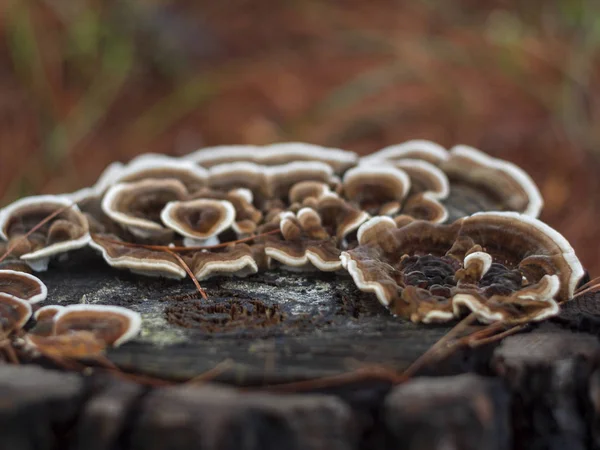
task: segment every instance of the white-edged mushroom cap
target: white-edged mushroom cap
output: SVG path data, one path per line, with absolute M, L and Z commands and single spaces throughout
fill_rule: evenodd
M 394 215 L 400 208 L 402 202 L 409 192 L 411 185 L 410 179 L 406 172 L 396 167 L 369 165 L 364 164 L 348 170 L 344 175 L 343 180 L 343 184 L 344 196 L 348 199 L 359 204 L 364 209 L 377 209 L 377 212 L 386 215 Z
M 154 251 L 141 248 L 135 248 L 114 244 L 107 241 L 97 240 L 90 240 L 90 247 L 100 251 L 105 261 L 112 267 L 120 269 L 127 269 L 133 272 L 148 276 L 181 279 L 185 278 L 187 274 L 175 257 L 163 251 Z
M 561 281 L 561 294 L 562 300 L 567 300 L 573 297 L 576 288 L 579 281 L 583 276 L 585 272 L 581 263 L 577 257 L 574 250 L 566 238 L 556 230 L 543 222 L 528 215 L 511 212 L 481 212 L 464 219 L 463 224 L 463 229 L 480 226 L 484 222 L 490 223 L 489 230 L 502 229 L 507 239 L 512 239 L 513 246 L 519 246 L 518 250 L 524 257 L 520 265 L 523 269 L 530 265 L 538 265 L 538 260 L 548 257 L 557 257 L 554 269 L 560 272 L 558 274 Z M 496 246 L 502 244 L 501 239 L 495 239 Z M 484 240 L 484 235 L 480 232 L 478 238 Z M 544 261 L 539 263 L 547 266 L 550 262 Z M 492 245 L 491 233 L 488 245 Z M 528 245 L 538 247 L 529 249 Z M 516 239 L 520 235 L 520 240 Z
M 406 172 L 410 178 L 413 192 L 418 188 L 418 192 L 422 192 L 426 193 L 433 198 L 439 199 L 443 199 L 447 197 L 450 191 L 448 178 L 440 168 L 433 164 L 423 160 L 413 159 L 402 159 L 395 163 L 396 166 Z
M 217 165 L 226 164 L 232 162 L 239 162 L 241 161 L 252 162 L 256 161 L 254 156 L 260 147 L 252 145 L 222 145 L 218 146 L 201 148 L 183 157 L 206 168 L 210 168 Z
M 0 321 L 3 333 L 7 334 L 20 329 L 25 325 L 32 315 L 32 307 L 30 303 L 19 298 L 6 294 L 0 293 Z
M 166 229 L 152 215 L 159 215 L 162 210 L 167 203 L 174 200 L 182 200 L 187 196 L 188 192 L 184 184 L 176 179 L 146 179 L 138 181 L 118 183 L 112 186 L 103 197 L 101 205 L 103 212 L 111 219 L 127 229 L 135 235 L 144 238 L 163 233 Z
M 142 319 L 140 314 L 127 308 L 109 305 L 85 304 L 79 304 L 77 305 L 70 305 L 58 312 L 54 317 L 53 334 L 58 335 L 78 331 L 88 331 L 94 333 L 96 337 L 104 341 L 108 344 L 116 347 L 133 338 L 138 334 L 141 328 Z
M 35 321 L 49 320 L 53 320 L 54 316 L 64 309 L 66 307 L 59 305 L 49 305 L 42 307 L 35 311 L 34 316 Z
M 207 240 L 218 235 L 232 226 L 235 220 L 236 214 L 235 209 L 231 202 L 225 200 L 203 199 L 198 199 L 180 202 L 169 202 L 164 208 L 161 213 L 161 219 L 166 226 L 184 236 L 192 239 L 201 240 Z
M 492 157 L 475 148 L 464 145 L 456 145 L 450 151 L 450 158 L 442 167 L 450 178 L 457 177 L 483 184 L 492 189 L 501 190 L 501 195 L 510 195 L 506 200 L 508 206 L 519 212 L 532 217 L 538 217 L 543 206 L 543 199 L 537 186 L 530 176 L 522 169 L 513 163 Z M 496 171 L 505 177 L 502 185 L 500 181 L 497 177 L 492 177 L 490 170 Z
M 413 159 L 420 159 L 437 165 L 448 159 L 449 155 L 446 149 L 438 144 L 431 141 L 418 139 L 407 141 L 403 143 L 389 146 L 371 154 L 361 158 L 359 164 L 372 164 L 373 162 L 385 160 L 392 161 L 396 161 L 408 158 Z
M 21 259 L 25 261 L 35 270 L 46 270 L 50 257 L 55 255 L 86 246 L 90 239 L 88 221 L 77 206 L 66 196 L 40 195 L 20 199 L 1 209 L 0 214 L 0 238 L 7 240 L 27 232 L 52 213 L 60 209 L 65 208 L 60 214 L 43 227 L 36 233 L 49 233 L 57 235 L 50 240 L 55 241 L 21 256 Z M 65 231 L 74 231 L 76 235 L 65 239 Z M 13 227 L 17 223 L 19 228 L 18 232 L 13 232 Z M 27 218 L 31 222 L 27 224 Z M 66 226 L 71 230 L 65 230 Z
M 0 293 L 14 296 L 33 304 L 45 300 L 47 296 L 47 287 L 43 282 L 33 275 L 23 272 L 11 270 L 0 270 Z
M 249 162 L 267 166 L 283 165 L 295 161 L 316 161 L 328 164 L 335 172 L 339 173 L 356 164 L 358 158 L 355 153 L 335 148 L 327 148 L 312 144 L 298 142 L 274 143 L 263 147 L 248 145 L 228 145 L 204 148 L 190 154 L 186 158 L 208 168 L 218 165 L 237 162 Z
M 183 183 L 190 192 L 192 192 L 206 185 L 208 178 L 208 172 L 202 167 L 189 160 L 154 154 L 142 154 L 134 159 L 121 170 L 112 180 L 112 185 L 121 182 L 129 182 L 147 179 L 176 179 Z

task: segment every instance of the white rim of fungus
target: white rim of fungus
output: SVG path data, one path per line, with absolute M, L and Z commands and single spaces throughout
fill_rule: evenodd
M 146 187 L 150 190 L 156 190 L 160 184 L 167 190 L 173 190 L 180 189 L 180 192 L 183 196 L 187 194 L 187 190 L 181 181 L 174 179 L 145 179 L 136 181 L 118 183 L 109 188 L 102 200 L 101 205 L 102 210 L 108 217 L 122 226 L 124 226 L 135 235 L 144 238 L 152 237 L 153 233 L 158 233 L 166 230 L 161 224 L 148 219 L 136 217 L 126 212 L 119 211 L 115 209 L 115 205 L 122 194 L 127 193 L 131 190 L 135 190 Z
M 385 291 L 381 283 L 374 281 L 365 282 L 364 276 L 357 263 L 347 252 L 342 252 L 340 256 L 340 260 L 342 267 L 346 269 L 351 276 L 357 288 L 364 292 L 374 293 L 381 304 L 387 307 L 390 303 L 390 299 L 386 295 Z
M 393 219 L 387 216 L 374 216 L 367 221 L 362 224 L 358 229 L 357 238 L 359 245 L 367 244 L 363 239 L 364 234 L 371 228 L 376 226 L 381 223 L 386 223 L 390 229 L 396 229 L 397 225 Z
M 288 163 L 271 166 L 263 166 L 265 175 L 269 185 L 276 179 L 283 176 L 293 175 L 296 172 L 314 172 L 323 175 L 324 180 L 333 177 L 333 168 L 326 163 L 319 161 L 294 161 Z M 322 180 L 314 180 L 318 182 Z
M 226 275 L 242 277 L 259 272 L 258 271 L 258 265 L 252 256 L 248 255 L 244 255 L 238 258 L 225 261 L 210 261 L 204 264 L 201 270 L 194 273 L 195 277 L 200 281 L 207 279 L 213 276 Z
M 31 303 L 27 301 L 17 297 L 4 293 L 0 293 L 0 303 L 3 297 L 9 301 L 12 301 L 17 303 L 25 308 L 27 312 L 25 316 L 16 324 L 16 330 L 22 328 L 28 321 L 32 315 L 32 308 Z
M 546 274 L 536 284 L 541 284 L 545 288 L 536 295 L 533 295 L 527 292 L 531 291 L 529 286 L 522 289 L 522 291 L 517 291 L 516 294 L 519 299 L 530 300 L 548 301 L 554 299 L 560 289 L 560 281 L 557 275 L 550 275 Z
M 111 346 L 116 347 L 136 336 L 141 330 L 142 319 L 140 314 L 134 311 L 124 307 L 109 305 L 87 304 L 77 304 L 75 305 L 68 305 L 57 313 L 53 318 L 53 334 L 56 335 L 56 328 L 60 320 L 72 312 L 106 312 L 124 316 L 129 319 L 129 327 Z
M 476 260 L 482 262 L 482 270 L 480 276 L 481 279 L 488 271 L 491 267 L 492 263 L 492 256 L 485 252 L 479 251 L 468 254 L 464 259 L 464 263 L 463 264 L 464 268 L 468 268 L 469 265 Z
M 140 174 L 146 171 L 161 170 L 170 171 L 170 170 L 183 172 L 192 178 L 196 179 L 199 184 L 206 185 L 208 178 L 208 171 L 202 167 L 189 160 L 154 154 L 142 154 L 134 159 L 120 170 L 112 179 L 112 185 L 121 182 L 133 182 L 143 180 L 127 180 L 127 178 Z M 170 178 L 176 179 L 176 175 Z M 154 178 L 150 176 L 147 178 Z
M 513 219 L 524 223 L 534 228 L 551 239 L 559 248 L 562 253 L 563 258 L 571 270 L 571 273 L 568 285 L 568 295 L 570 299 L 573 296 L 579 280 L 584 276 L 585 272 L 581 263 L 577 257 L 573 248 L 565 237 L 556 230 L 538 219 L 527 215 L 514 212 L 479 212 L 465 218 L 464 220 L 467 221 L 472 217 L 500 217 Z
M 193 161 L 195 163 L 201 165 L 205 164 L 209 167 L 228 163 L 226 163 L 217 162 L 225 159 L 236 158 L 248 158 L 249 161 L 252 161 L 257 151 L 260 147 L 252 145 L 220 145 L 222 146 L 204 147 L 184 156 L 184 159 Z M 217 161 L 216 165 L 214 161 Z
M 108 250 L 91 239 L 89 245 L 93 248 L 100 251 L 105 261 L 112 267 L 131 270 L 131 271 L 151 276 L 161 276 L 167 278 L 184 279 L 187 275 L 186 271 L 179 265 L 166 260 L 144 259 L 134 258 L 127 255 L 121 256 L 117 258 L 113 258 L 109 255 Z
M 265 162 L 274 157 L 283 155 L 292 157 L 296 156 L 313 158 L 317 161 L 323 162 L 329 165 L 336 172 L 344 170 L 344 168 L 354 165 L 358 162 L 358 155 L 353 152 L 337 148 L 331 148 L 303 142 L 286 142 L 282 143 L 275 143 L 264 147 L 264 151 L 257 153 L 257 161 Z
M 237 188 L 230 191 L 229 191 L 228 195 L 238 198 L 242 200 L 251 205 L 252 205 L 254 200 L 254 196 L 251 190 L 246 188 Z
M 281 156 L 288 157 L 296 156 L 313 158 L 317 161 L 326 163 L 336 171 L 342 171 L 346 168 L 357 163 L 358 157 L 356 153 L 336 148 L 329 148 L 302 142 L 288 142 L 284 143 L 276 143 L 265 146 L 241 145 L 229 145 L 210 147 L 200 149 L 184 157 L 201 165 L 213 166 L 227 164 L 220 161 L 231 159 L 245 159 L 250 162 L 262 165 L 268 165 L 270 161 Z
M 455 155 L 461 157 L 469 159 L 477 163 L 503 172 L 515 180 L 525 193 L 528 199 L 528 204 L 525 210 L 521 213 L 535 218 L 538 217 L 543 207 L 544 202 L 540 192 L 537 186 L 533 180 L 522 168 L 511 162 L 492 157 L 473 147 L 462 145 L 457 145 L 451 148 L 449 152 L 451 156 Z
M 402 195 L 395 198 L 396 200 L 401 201 L 408 195 L 411 187 L 411 180 L 407 173 L 401 169 L 396 167 L 383 167 L 372 165 L 361 165 L 348 170 L 344 175 L 343 180 L 343 186 L 346 190 L 346 185 L 364 176 L 390 176 L 400 183 L 403 187 Z
M 76 204 L 66 196 L 54 195 L 41 195 L 22 198 L 8 205 L 0 210 L 0 238 L 7 241 L 9 239 L 5 232 L 5 227 L 13 213 L 24 207 L 45 203 L 56 205 L 59 209 L 66 206 L 70 206 L 70 210 L 74 212 L 80 217 L 81 221 L 78 225 L 84 229 L 85 233 L 80 237 L 76 239 L 55 243 L 44 247 L 38 250 L 22 255 L 20 259 L 26 261 L 34 271 L 42 271 L 47 268 L 48 258 L 54 255 L 83 247 L 87 245 L 90 239 L 87 221 Z
M 441 200 L 447 198 L 450 192 L 450 186 L 449 181 L 445 173 L 437 166 L 429 162 L 423 160 L 406 158 L 395 162 L 396 167 L 405 170 L 415 169 L 427 173 L 428 176 L 437 180 L 440 186 L 440 190 L 427 190 L 423 192 L 430 196 L 429 197 Z
M 453 319 L 454 315 L 452 312 L 448 311 L 433 310 L 426 313 L 425 315 L 421 320 L 422 323 L 444 323 L 449 321 Z
M 265 247 L 265 254 L 269 257 L 287 266 L 294 267 L 303 267 L 310 264 L 322 271 L 336 271 L 342 269 L 342 264 L 340 260 L 330 261 L 323 260 L 318 254 L 307 249 L 302 256 L 298 257 L 292 256 L 285 252 L 275 247 Z
M 28 280 L 32 281 L 38 285 L 40 289 L 40 293 L 33 296 L 29 298 L 25 298 L 20 296 L 10 294 L 0 291 L 0 293 L 7 295 L 11 295 L 18 298 L 26 301 L 29 303 L 34 304 L 43 301 L 47 298 L 47 293 L 48 293 L 46 285 L 38 278 L 33 275 L 29 274 L 25 272 L 10 270 L 6 269 L 7 270 L 0 270 L 0 277 L 4 274 L 13 275 L 24 278 Z
M 416 139 L 385 147 L 371 154 L 361 158 L 359 161 L 360 164 L 367 163 L 380 162 L 383 160 L 393 160 L 406 158 L 408 154 L 413 159 L 415 158 L 411 154 L 417 151 L 433 157 L 439 163 L 446 161 L 449 157 L 448 151 L 440 145 L 432 141 L 420 139 Z
M 236 213 L 234 207 L 230 202 L 225 200 L 205 199 L 197 199 L 182 202 L 176 201 L 167 203 L 161 212 L 161 220 L 167 227 L 186 237 L 196 240 L 207 240 L 216 236 L 232 226 L 235 220 Z M 192 232 L 183 227 L 175 218 L 174 211 L 179 207 L 184 207 L 187 209 L 202 209 L 202 204 L 207 205 L 204 207 L 218 207 L 225 213 L 221 215 L 221 220 L 217 225 L 212 227 L 212 231 L 208 233 Z
M 47 305 L 45 306 L 40 308 L 35 312 L 33 316 L 36 321 L 40 321 L 39 317 L 44 313 L 51 310 L 55 312 L 52 318 L 53 319 L 56 314 L 60 311 L 66 308 L 64 307 L 66 306 L 58 305 Z
M 301 181 L 296 183 L 290 188 L 289 193 L 290 202 L 293 202 L 292 198 L 296 197 L 293 192 L 295 188 L 298 189 L 298 185 L 302 183 L 311 183 L 317 185 L 319 191 L 316 196 L 309 196 L 302 199 L 303 202 L 307 198 L 315 198 L 319 200 L 325 197 L 330 197 L 341 198 L 336 193 L 331 191 L 330 187 L 325 182 L 317 181 L 307 181 L 305 182 Z
M 454 294 L 452 298 L 452 305 L 454 313 L 458 318 L 461 312 L 460 305 L 466 308 L 477 316 L 478 320 L 490 323 L 504 320 L 504 315 L 500 312 L 493 312 L 483 304 L 473 295 L 464 293 Z

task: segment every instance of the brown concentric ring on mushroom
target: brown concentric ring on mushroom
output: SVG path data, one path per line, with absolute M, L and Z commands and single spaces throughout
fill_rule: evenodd
M 165 236 L 170 232 L 160 224 L 161 212 L 166 204 L 175 200 L 183 200 L 187 195 L 187 189 L 181 182 L 175 179 L 146 179 L 141 181 L 126 183 L 119 183 L 111 187 L 104 196 L 101 206 L 104 213 L 113 220 L 136 236 L 144 239 Z
M 291 212 L 285 212 L 281 214 L 280 229 L 283 236 L 283 240 L 273 237 L 267 239 L 265 245 L 265 254 L 285 267 L 291 269 L 303 270 L 315 267 L 322 271 L 336 271 L 342 268 L 339 257 L 340 251 L 337 247 L 334 239 L 330 238 L 328 232 L 322 227 L 320 215 L 310 208 L 303 208 L 295 214 Z
M 393 215 L 400 211 L 403 201 L 410 189 L 411 184 L 410 179 L 406 173 L 400 169 L 393 167 L 385 167 L 362 165 L 349 170 L 345 174 L 343 178 L 343 188 L 344 196 L 350 201 L 356 204 L 363 210 L 371 214 Z
M 578 281 L 583 276 L 583 270 L 568 242 L 557 232 L 543 223 L 526 215 L 508 212 L 504 213 L 481 213 L 459 220 L 451 225 L 438 225 L 423 221 L 414 221 L 397 230 L 393 219 L 377 217 L 361 226 L 358 235 L 360 246 L 341 255 L 341 261 L 361 290 L 375 293 L 382 304 L 387 305 L 397 314 L 415 321 L 426 322 L 448 320 L 465 308 L 472 310 L 482 322 L 499 320 L 513 322 L 541 320 L 555 314 L 558 309 L 557 302 L 571 298 Z
M 332 177 L 334 177 L 332 168 L 328 164 L 318 161 L 298 161 L 285 164 L 273 166 L 266 166 L 265 173 L 267 184 L 267 189 L 269 197 L 274 198 L 282 198 L 287 199 L 292 186 L 302 181 L 314 181 L 328 183 L 332 181 Z
M 542 209 L 543 201 L 538 188 L 529 175 L 516 165 L 507 161 L 494 158 L 474 148 L 462 145 L 451 148 L 449 159 L 440 166 L 450 179 L 451 187 L 450 197 L 444 202 L 454 218 L 482 211 L 516 211 L 532 217 L 537 217 Z
M 306 143 L 290 142 L 292 143 L 277 143 L 263 147 L 247 145 L 220 146 L 201 149 L 185 157 L 207 168 L 223 164 L 238 162 L 248 162 L 268 166 L 281 165 L 296 161 L 318 161 L 328 164 L 337 173 L 341 173 L 356 164 L 358 158 L 355 153 L 339 149 L 328 148 Z
M 231 226 L 239 238 L 245 237 L 254 232 L 264 216 L 253 204 L 253 195 L 250 190 L 243 188 L 233 189 L 227 192 L 223 192 L 205 188 L 195 193 L 190 199 L 209 199 L 229 201 L 233 206 L 235 210 L 235 220 Z
M 364 157 L 359 160 L 360 164 L 368 164 L 379 163 L 386 160 L 396 162 L 406 159 L 415 159 L 425 161 L 435 165 L 438 165 L 447 160 L 449 156 L 447 150 L 438 144 L 431 141 L 418 139 L 407 141 L 403 143 L 389 146 Z
M 52 335 L 53 331 L 54 322 L 54 318 L 59 312 L 66 307 L 59 305 L 47 305 L 35 311 L 33 316 L 36 322 L 35 326 L 30 330 L 29 329 L 29 334 L 33 334 L 37 336 L 48 336 Z
M 149 154 L 143 154 L 133 159 L 114 176 L 111 180 L 112 184 L 124 182 L 131 182 L 149 179 L 175 179 L 180 181 L 186 188 L 189 192 L 193 192 L 207 185 L 208 173 L 205 169 L 190 161 L 182 159 L 170 157 L 165 155 Z
M 327 232 L 329 236 L 336 237 L 341 244 L 345 246 L 345 238 L 351 233 L 355 231 L 365 222 L 371 217 L 368 213 L 352 206 L 351 204 L 332 192 L 328 192 L 316 199 L 310 198 L 304 201 L 305 205 L 310 207 L 318 213 L 320 220 L 320 224 Z
M 4 293 L 0 293 L 0 328 L 5 335 L 7 335 L 22 328 L 30 318 L 32 314 L 32 308 L 30 303 L 22 299 Z
M 204 199 L 194 199 L 196 200 L 170 202 L 165 206 L 161 213 L 161 219 L 166 226 L 184 236 L 184 245 L 188 246 L 203 245 L 213 245 L 219 243 L 218 235 L 231 227 L 235 220 L 235 208 L 230 202 L 222 200 Z
M 221 250 L 202 251 L 196 252 L 188 258 L 187 262 L 197 280 L 204 280 L 214 276 L 222 275 L 229 276 L 244 277 L 258 272 L 259 268 L 252 251 L 251 247 L 245 244 L 229 245 Z
M 36 271 L 46 271 L 50 257 L 86 246 L 89 241 L 88 222 L 77 206 L 73 204 L 68 198 L 62 196 L 42 195 L 22 198 L 0 210 L 0 238 L 12 242 L 16 239 L 20 239 L 20 247 L 17 251 L 21 259 Z M 59 214 L 25 239 L 21 238 L 48 216 L 62 209 Z
M 448 178 L 442 170 L 429 162 L 415 159 L 403 159 L 395 163 L 395 166 L 407 173 L 411 181 L 411 195 L 422 193 L 426 193 L 429 197 L 440 200 L 446 198 L 449 194 L 450 190 Z
M 292 186 L 289 191 L 288 197 L 291 204 L 298 203 L 300 204 L 309 198 L 313 198 L 317 199 L 323 196 L 323 195 L 331 193 L 331 190 L 327 183 L 316 181 L 300 181 Z
M 33 304 L 45 300 L 47 296 L 47 288 L 43 282 L 36 277 L 27 273 L 11 270 L 0 270 L 0 293 L 14 296 Z
M 186 273 L 175 256 L 163 251 L 154 250 L 117 244 L 121 240 L 116 236 L 110 235 L 96 235 L 90 242 L 91 247 L 101 252 L 104 259 L 110 266 L 120 269 L 127 269 L 135 273 L 148 276 L 181 279 L 186 277 Z
M 120 345 L 136 336 L 140 332 L 142 322 L 140 314 L 126 308 L 108 305 L 84 304 L 70 305 L 58 312 L 53 318 L 54 323 L 53 334 L 58 335 L 81 331 L 87 331 L 92 333 L 99 339 L 107 344 L 115 347 Z

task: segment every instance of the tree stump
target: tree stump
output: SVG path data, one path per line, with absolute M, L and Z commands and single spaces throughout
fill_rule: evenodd
M 335 384 L 324 384 L 290 392 L 274 392 L 263 387 L 352 373 L 366 367 L 384 367 L 401 373 L 452 327 L 416 325 L 391 316 L 373 297 L 357 290 L 348 275 L 313 272 L 291 272 L 279 269 L 242 279 L 219 278 L 202 282 L 210 301 L 201 300 L 190 280 L 175 281 L 149 278 L 110 269 L 96 254 L 83 249 L 39 275 L 49 288 L 48 304 L 99 303 L 125 306 L 143 314 L 143 332 L 135 340 L 108 352 L 107 357 L 125 371 L 183 383 L 219 367 L 209 383 L 189 382 L 162 387 L 139 384 L 110 376 L 99 370 L 71 373 L 58 371 L 42 361 L 21 366 L 0 365 L 0 389 L 4 400 L 0 405 L 0 449 L 203 449 L 253 448 L 351 449 L 368 448 L 436 449 L 455 448 L 466 449 L 599 448 L 600 379 L 598 367 L 600 310 L 593 292 L 566 305 L 558 317 L 494 344 L 461 350 L 420 370 L 414 378 L 396 387 L 389 378 L 366 375 Z

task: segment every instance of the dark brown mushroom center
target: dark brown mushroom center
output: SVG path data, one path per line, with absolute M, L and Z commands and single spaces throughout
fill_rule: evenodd
M 179 209 L 176 215 L 178 220 L 186 225 L 191 230 L 202 233 L 208 233 L 222 217 L 222 213 L 220 209 L 215 207 L 205 207 L 203 208 L 183 208 Z

